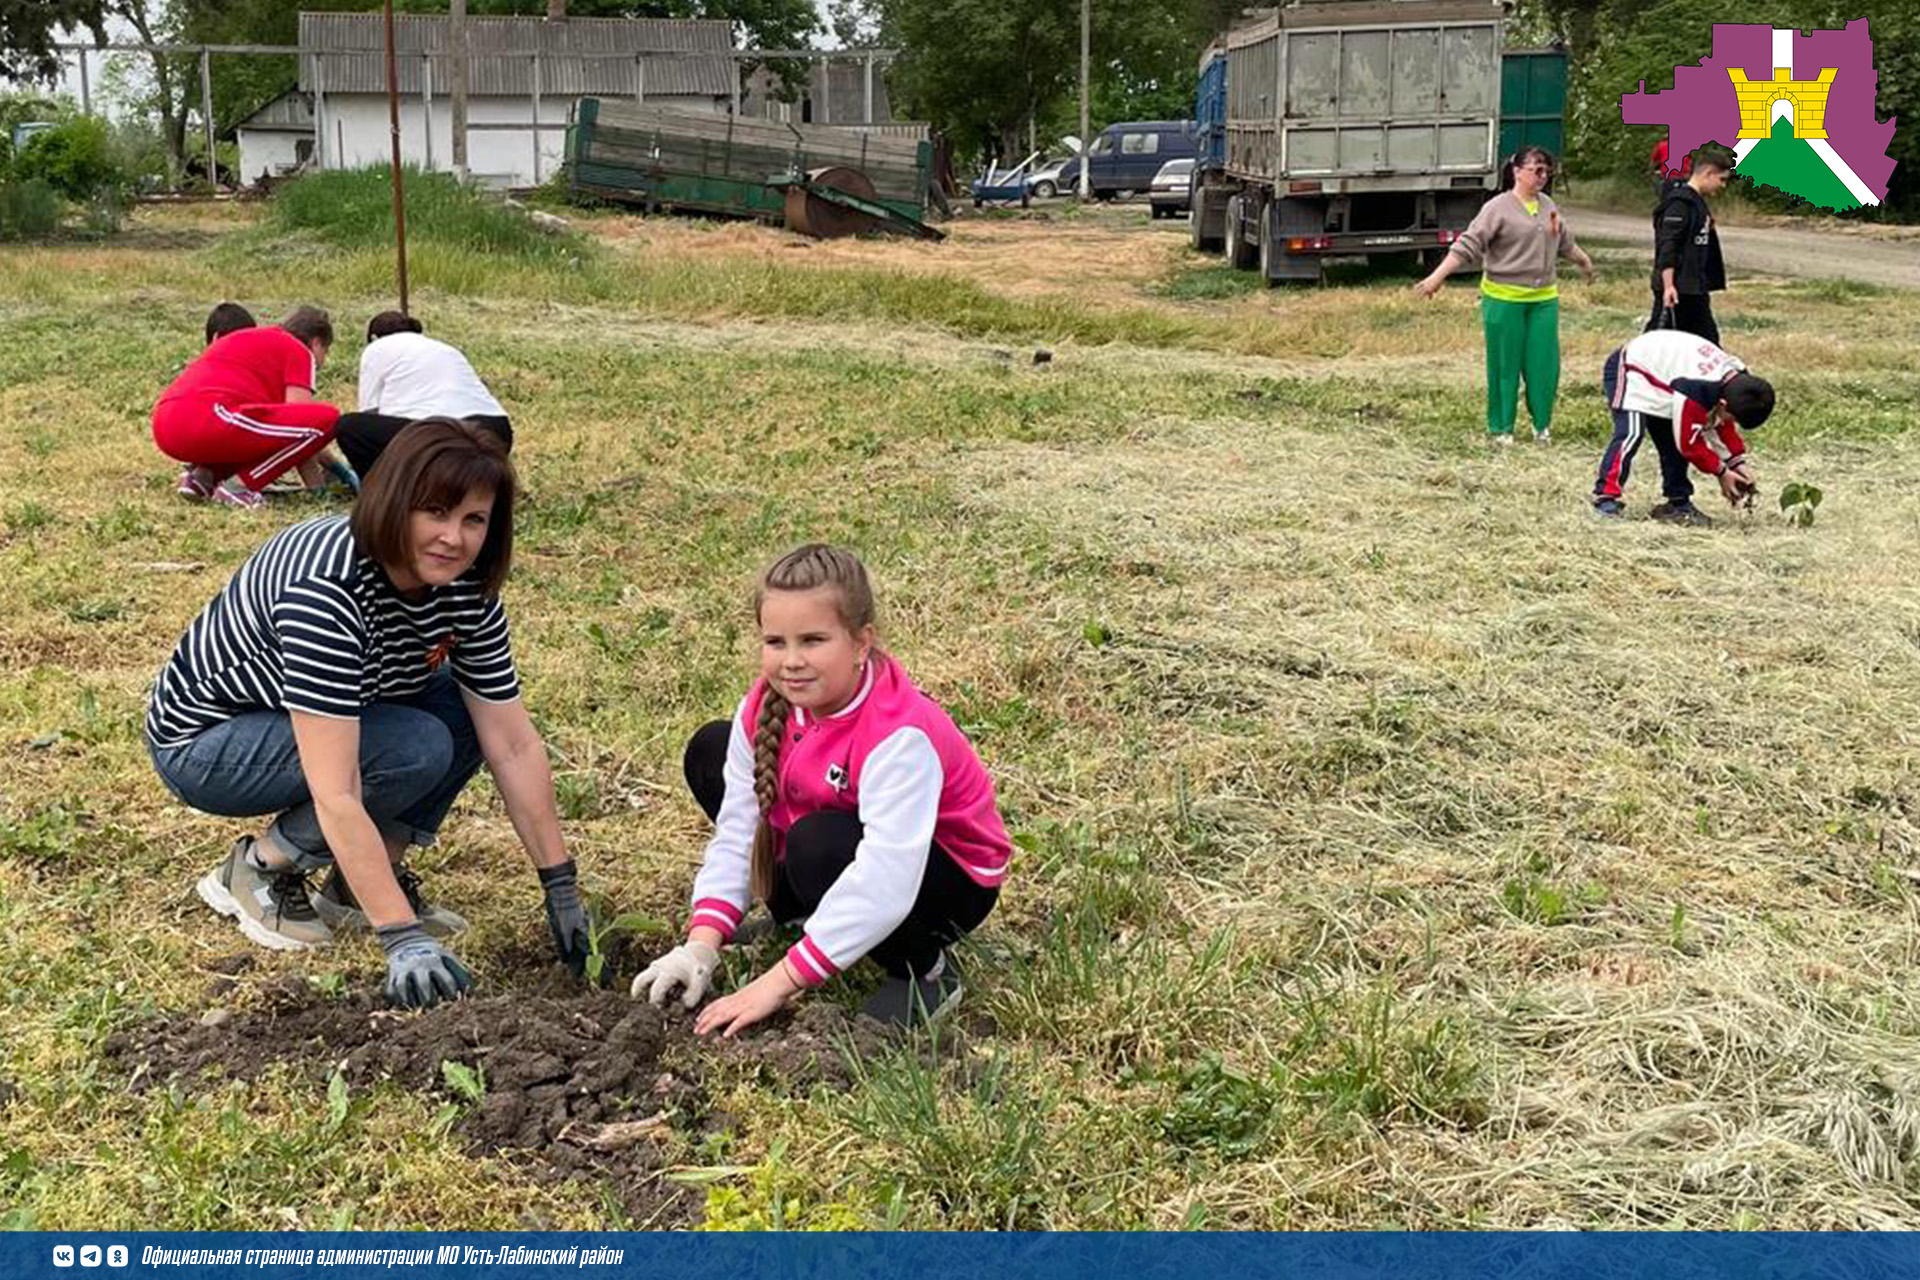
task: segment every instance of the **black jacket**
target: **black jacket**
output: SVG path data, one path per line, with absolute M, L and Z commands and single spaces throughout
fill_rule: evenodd
M 1703 197 L 1685 182 L 1669 187 L 1654 214 L 1655 249 L 1653 283 L 1657 290 L 1662 286 L 1662 270 L 1673 267 L 1677 291 L 1682 294 L 1703 294 L 1724 289 L 1727 282 L 1715 223 Z

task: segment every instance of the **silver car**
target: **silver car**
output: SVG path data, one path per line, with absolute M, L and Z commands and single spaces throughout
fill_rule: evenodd
M 1173 159 L 1161 166 L 1153 179 L 1148 192 L 1152 217 L 1156 219 L 1174 216 L 1190 211 L 1192 173 L 1194 164 L 1193 158 Z
M 1030 173 L 1027 180 L 1028 194 L 1034 198 L 1046 199 L 1061 194 L 1060 173 L 1071 157 L 1047 163 Z

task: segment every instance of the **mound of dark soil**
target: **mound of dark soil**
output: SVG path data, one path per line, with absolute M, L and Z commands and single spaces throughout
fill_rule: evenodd
M 791 1092 L 850 1083 L 846 1052 L 868 1053 L 884 1033 L 819 1000 L 809 1001 L 730 1042 L 694 1037 L 692 1017 L 676 1006 L 664 1011 L 614 992 L 561 987 L 565 994 L 512 994 L 471 998 L 417 1013 L 390 1010 L 369 993 L 330 999 L 297 977 L 270 987 L 253 1008 L 172 1015 L 117 1033 L 104 1045 L 107 1060 L 126 1072 L 132 1088 L 254 1078 L 274 1063 L 303 1064 L 322 1080 L 338 1069 L 356 1092 L 383 1081 L 463 1105 L 454 1127 L 476 1152 L 523 1157 L 556 1174 L 589 1178 L 609 1186 L 635 1224 L 673 1225 L 698 1217 L 703 1196 L 666 1179 L 664 1150 L 676 1133 L 692 1135 L 730 1127 L 732 1118 L 712 1110 L 705 1079 L 716 1070 L 758 1071 L 769 1086 Z M 450 1086 L 443 1063 L 470 1067 L 484 1083 L 477 1099 Z

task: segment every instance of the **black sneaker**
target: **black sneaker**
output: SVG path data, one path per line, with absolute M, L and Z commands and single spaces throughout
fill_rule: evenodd
M 943 953 L 932 976 L 911 980 L 889 976 L 861 1006 L 860 1014 L 890 1026 L 904 1026 L 918 1022 L 930 1022 L 952 1011 L 961 1001 L 964 991 L 961 975 L 951 956 Z
M 1593 510 L 1602 517 L 1615 518 L 1623 517 L 1626 511 L 1626 505 L 1622 500 L 1615 498 L 1598 498 L 1593 503 Z
M 1664 502 L 1652 508 L 1649 513 L 1650 517 L 1657 521 L 1692 527 L 1707 527 L 1713 524 L 1712 518 L 1699 510 L 1688 500 L 1675 502 Z
M 367 930 L 368 921 L 339 868 L 335 866 L 312 901 L 314 909 L 327 926 L 336 932 Z M 453 937 L 468 928 L 468 922 L 454 911 L 426 902 L 420 877 L 403 863 L 393 867 L 396 880 L 425 932 L 437 938 Z

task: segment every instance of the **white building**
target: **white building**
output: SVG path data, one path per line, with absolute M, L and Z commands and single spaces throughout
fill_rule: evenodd
M 565 157 L 565 129 L 574 104 L 582 96 L 621 97 L 684 110 L 728 111 L 736 91 L 731 23 L 716 20 L 580 19 L 553 21 L 535 17 L 468 17 L 468 171 L 475 180 L 499 186 L 533 186 L 553 176 Z M 306 96 L 315 164 L 324 169 L 355 168 L 386 163 L 390 158 L 391 136 L 381 13 L 301 13 L 299 91 Z M 403 163 L 441 171 L 452 169 L 451 66 L 448 18 L 402 15 L 394 20 L 397 71 Z M 239 126 L 243 175 L 248 182 L 258 177 L 258 164 L 285 154 L 281 133 L 250 121 Z M 278 114 L 297 118 L 298 107 L 287 107 Z
M 269 102 L 241 121 L 234 130 L 239 150 L 238 179 L 244 184 L 251 184 L 265 177 L 276 177 L 291 173 L 313 161 L 316 147 L 311 97 L 297 91 L 290 91 Z

